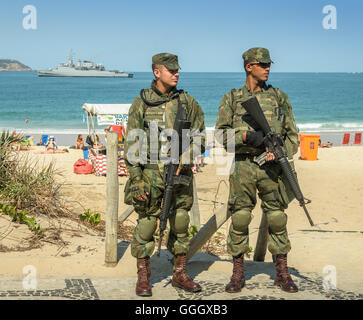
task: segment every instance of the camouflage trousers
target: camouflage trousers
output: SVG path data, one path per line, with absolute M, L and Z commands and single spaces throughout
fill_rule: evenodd
M 287 216 L 283 211 L 288 207 L 283 202 L 278 184 L 278 167 L 275 165 L 265 165 L 261 168 L 256 163 L 249 159 L 241 161 L 235 161 L 235 168 L 229 179 L 230 185 L 230 191 L 228 203 L 230 209 L 232 213 L 232 220 L 227 241 L 227 250 L 233 257 L 248 252 L 249 246 L 249 235 L 248 226 L 252 218 L 251 213 L 256 204 L 256 191 L 262 202 L 261 207 L 267 218 L 268 226 L 268 249 L 273 255 L 280 254 L 285 254 L 289 252 L 291 248 L 286 228 L 287 220 Z
M 147 201 L 137 201 L 133 200 L 134 209 L 139 215 L 131 244 L 131 254 L 137 258 L 144 258 L 152 255 L 155 248 L 154 236 L 157 226 L 157 220 L 161 212 L 162 199 L 164 191 L 163 176 L 163 172 L 157 169 L 143 169 L 143 179 L 148 185 L 150 194 Z M 167 241 L 167 247 L 170 252 L 175 255 L 187 253 L 189 249 L 189 245 L 188 230 L 190 218 L 188 213 L 192 206 L 193 202 L 193 185 L 191 181 L 189 186 L 180 184 L 174 185 L 174 189 L 172 202 L 173 212 L 169 218 L 170 228 Z M 181 171 L 181 174 L 193 178 L 193 174 L 190 168 Z

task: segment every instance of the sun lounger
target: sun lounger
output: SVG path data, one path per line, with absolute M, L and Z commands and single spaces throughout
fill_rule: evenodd
M 44 146 L 45 146 L 45 145 L 48 141 L 49 140 L 49 136 L 47 135 L 42 135 L 41 138 L 41 145 Z
M 361 131 L 360 133 L 355 133 L 355 136 L 353 145 L 360 145 L 361 143 L 362 135 Z
M 345 133 L 343 137 L 343 141 L 342 143 L 343 147 L 345 145 L 349 145 L 350 137 L 350 133 Z

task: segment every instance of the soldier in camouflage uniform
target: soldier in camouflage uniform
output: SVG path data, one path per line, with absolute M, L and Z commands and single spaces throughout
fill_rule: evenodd
M 155 78 L 152 82 L 150 89 L 143 89 L 139 96 L 135 98 L 129 110 L 125 149 L 125 159 L 130 174 L 130 178 L 125 189 L 125 202 L 133 205 L 139 216 L 137 225 L 134 231 L 131 247 L 131 253 L 137 259 L 138 277 L 136 288 L 136 294 L 140 296 L 152 296 L 150 281 L 150 257 L 153 253 L 155 246 L 153 236 L 157 226 L 157 219 L 161 212 L 162 199 L 165 188 L 163 181 L 165 157 L 169 154 L 166 147 L 166 141 L 162 142 L 156 147 L 151 145 L 150 140 L 151 136 L 155 137 L 155 132 L 152 128 L 156 125 L 156 141 L 158 141 L 164 129 L 172 129 L 175 121 L 179 99 L 186 114 L 187 120 L 191 122 L 190 132 L 201 132 L 205 131 L 204 122 L 204 115 L 202 109 L 194 98 L 182 90 L 177 90 L 180 68 L 177 56 L 169 53 L 160 53 L 152 57 L 152 67 Z M 190 279 L 186 271 L 186 257 L 189 247 L 188 229 L 189 221 L 188 213 L 193 203 L 193 175 L 190 164 L 185 164 L 187 158 L 181 157 L 176 175 L 180 180 L 174 179 L 174 195 L 171 215 L 169 219 L 170 227 L 167 243 L 167 248 L 174 256 L 174 271 L 171 285 L 193 292 L 201 291 L 201 287 Z M 132 133 L 136 128 L 146 133 L 145 137 L 147 146 L 147 163 L 133 158 L 132 145 L 140 140 L 130 139 Z M 193 144 L 193 136 L 183 155 L 187 155 L 204 152 L 204 137 L 201 144 Z M 136 152 L 137 157 L 140 153 Z
M 285 143 L 289 161 L 293 168 L 292 158 L 298 149 L 298 134 L 289 98 L 283 91 L 266 84 L 270 70 L 271 61 L 269 51 L 264 48 L 252 48 L 243 53 L 244 66 L 246 73 L 246 83 L 241 89 L 233 89 L 222 98 L 216 125 L 216 129 L 235 129 L 235 167 L 230 176 L 230 190 L 228 203 L 232 216 L 232 220 L 227 241 L 228 252 L 233 256 L 233 272 L 230 283 L 226 287 L 226 292 L 240 292 L 245 283 L 244 275 L 243 256 L 249 250 L 249 241 L 248 226 L 251 220 L 251 212 L 256 204 L 256 192 L 257 190 L 262 201 L 261 207 L 267 218 L 269 235 L 268 244 L 268 250 L 275 256 L 277 274 L 275 280 L 275 285 L 280 286 L 282 290 L 289 292 L 298 292 L 297 288 L 290 276 L 287 265 L 287 254 L 291 248 L 286 228 L 287 216 L 284 212 L 292 198 L 281 178 L 281 170 L 274 161 L 274 155 L 268 151 L 264 144 L 264 133 L 260 130 L 255 130 L 246 122 L 245 111 L 241 103 L 255 95 L 273 131 L 281 135 Z M 260 155 L 267 150 L 266 163 L 260 166 L 254 161 L 255 157 Z M 222 140 L 225 148 L 229 142 L 225 133 Z

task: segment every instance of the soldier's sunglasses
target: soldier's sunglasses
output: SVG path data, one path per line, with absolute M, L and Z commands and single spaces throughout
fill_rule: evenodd
M 252 62 L 254 63 L 249 63 L 249 65 L 256 65 L 260 66 L 260 67 L 265 69 L 270 67 L 271 65 L 271 63 L 266 63 L 256 62 Z

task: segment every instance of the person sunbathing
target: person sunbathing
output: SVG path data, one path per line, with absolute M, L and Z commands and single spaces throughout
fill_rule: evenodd
M 45 144 L 46 150 L 47 151 L 48 151 L 52 150 L 53 152 L 58 149 L 58 147 L 54 139 L 54 137 L 50 137 L 48 142 Z
M 328 141 L 327 143 L 323 143 L 321 144 L 322 148 L 331 148 L 333 145 L 333 143 Z
M 20 143 L 20 150 L 25 151 L 27 151 L 31 149 L 30 146 L 29 141 L 27 140 L 21 140 Z
M 333 143 L 328 141 L 327 143 L 322 143 L 320 139 L 319 138 L 319 142 L 318 146 L 322 148 L 331 148 L 333 145 Z
M 46 150 L 44 151 L 35 152 L 35 154 L 44 154 L 61 153 L 67 153 L 70 151 L 67 149 L 58 150 L 58 147 L 54 139 L 54 137 L 50 137 L 48 142 L 45 144 Z
M 66 149 L 57 150 L 51 149 L 47 149 L 44 151 L 33 152 L 35 153 L 33 154 L 52 154 L 65 153 L 69 153 L 69 150 L 65 148 Z
M 84 146 L 84 140 L 81 134 L 79 134 L 76 141 L 76 149 L 82 149 Z

